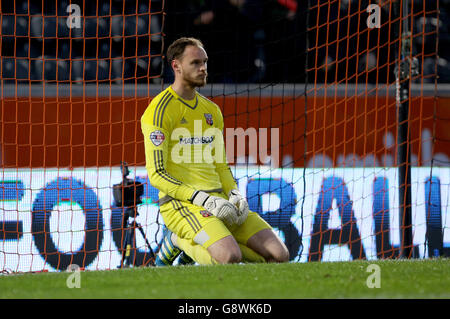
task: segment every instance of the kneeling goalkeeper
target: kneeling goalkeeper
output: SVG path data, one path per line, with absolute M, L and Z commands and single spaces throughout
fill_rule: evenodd
M 160 212 L 167 228 L 156 262 L 158 266 L 171 265 L 181 252 L 180 263 L 186 264 L 196 262 L 203 265 L 220 263 L 257 262 L 288 262 L 289 254 L 284 243 L 258 214 L 249 210 L 247 200 L 241 196 L 227 163 L 223 139 L 223 116 L 217 105 L 197 92 L 196 88 L 206 85 L 208 56 L 201 42 L 193 38 L 180 38 L 169 46 L 167 56 L 175 75 L 174 83 L 153 99 L 141 118 L 141 126 L 144 137 L 147 170 L 151 184 L 160 191 L 159 198 Z

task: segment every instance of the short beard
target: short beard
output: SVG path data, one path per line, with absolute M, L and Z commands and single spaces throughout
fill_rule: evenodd
M 206 85 L 206 79 L 203 81 L 196 81 L 188 78 L 184 78 L 184 80 L 189 86 L 194 88 L 198 87 L 202 87 Z

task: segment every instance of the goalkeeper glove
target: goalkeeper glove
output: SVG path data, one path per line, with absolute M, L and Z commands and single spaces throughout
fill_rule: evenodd
M 229 226 L 237 222 L 238 211 L 234 205 L 227 200 L 220 197 L 210 195 L 205 192 L 201 191 L 196 191 L 191 198 L 191 202 L 195 205 L 204 207 L 206 210 L 224 222 Z
M 237 189 L 234 189 L 230 191 L 229 196 L 229 201 L 233 204 L 238 208 L 237 219 L 236 224 L 240 225 L 245 222 L 248 216 L 249 210 L 249 206 L 247 201 L 246 200 L 240 193 Z

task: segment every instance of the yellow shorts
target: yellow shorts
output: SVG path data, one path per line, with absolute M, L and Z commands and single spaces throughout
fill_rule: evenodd
M 160 206 L 160 212 L 167 228 L 181 238 L 190 240 L 207 248 L 212 244 L 227 236 L 231 235 L 235 238 L 237 242 L 246 245 L 249 238 L 258 232 L 264 229 L 273 229 L 270 225 L 255 212 L 250 211 L 247 220 L 241 225 L 233 225 L 229 228 L 219 219 L 207 211 L 202 207 L 191 204 L 192 203 L 176 200 L 172 200 Z M 224 194 L 213 193 L 212 195 L 227 198 Z

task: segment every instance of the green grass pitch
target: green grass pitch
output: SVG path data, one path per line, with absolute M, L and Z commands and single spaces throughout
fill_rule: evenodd
M 398 260 L 302 263 L 270 264 L 244 264 L 205 266 L 146 267 L 104 271 L 80 271 L 80 288 L 67 288 L 67 281 L 71 273 L 66 272 L 52 273 L 16 274 L 0 276 L 0 298 L 27 298 L 92 299 L 115 298 L 126 299 L 131 298 L 150 299 L 256 299 L 351 298 L 384 298 L 397 299 L 417 298 L 426 299 L 450 298 L 450 259 L 442 258 L 427 260 Z M 368 277 L 375 274 L 367 271 L 370 264 L 377 264 L 380 268 L 380 288 L 368 288 L 367 283 Z

